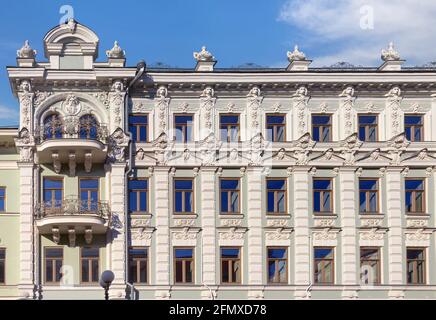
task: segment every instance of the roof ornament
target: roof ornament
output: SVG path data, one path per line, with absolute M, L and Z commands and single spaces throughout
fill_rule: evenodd
M 71 32 L 71 33 L 75 33 L 76 29 L 77 23 L 74 19 L 75 18 L 71 18 L 69 19 L 68 19 L 67 23 L 66 23 Z
M 293 52 L 288 51 L 287 54 L 287 55 L 289 62 L 295 61 L 299 61 L 306 60 L 306 58 L 305 54 L 298 49 L 298 45 L 295 45 L 294 50 Z
M 215 61 L 215 59 L 213 55 L 208 51 L 207 51 L 205 46 L 203 46 L 200 52 L 193 52 L 193 56 L 196 60 L 197 61 Z
M 125 51 L 119 46 L 118 41 L 115 41 L 114 44 L 113 48 L 111 50 L 107 50 L 106 53 L 107 57 L 110 58 L 122 59 L 125 58 Z
M 393 42 L 390 42 L 387 50 L 382 49 L 381 57 L 383 61 L 399 61 L 400 59 L 400 54 L 395 50 Z
M 27 39 L 24 43 L 23 47 L 21 49 L 17 50 L 17 56 L 18 58 L 31 59 L 35 58 L 35 56 L 37 53 L 37 51 L 32 49 L 29 44 L 29 42 Z

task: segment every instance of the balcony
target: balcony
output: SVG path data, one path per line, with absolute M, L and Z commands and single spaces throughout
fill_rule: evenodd
M 108 131 L 106 125 L 95 122 L 95 120 L 63 121 L 55 119 L 51 121 L 46 122 L 43 126 L 35 128 L 35 138 L 37 146 L 37 154 L 39 163 L 52 163 L 56 171 L 60 171 L 62 163 L 68 163 L 73 174 L 76 163 L 84 163 L 86 171 L 90 171 L 93 163 L 103 163 L 106 159 L 108 148 L 107 144 L 108 136 Z
M 40 233 L 44 235 L 51 234 L 55 243 L 59 243 L 61 235 L 67 234 L 71 246 L 75 246 L 76 235 L 84 235 L 86 243 L 91 244 L 93 234 L 105 234 L 109 226 L 111 219 L 111 214 L 109 206 L 107 202 L 99 201 L 92 201 L 82 200 L 75 198 L 69 198 L 69 199 L 48 201 L 40 204 L 36 207 L 35 217 L 37 226 Z

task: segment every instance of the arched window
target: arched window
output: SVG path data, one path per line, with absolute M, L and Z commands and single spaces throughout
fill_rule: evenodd
M 44 129 L 43 133 L 44 139 L 51 139 L 62 138 L 62 121 L 59 115 L 57 114 L 52 114 L 44 119 Z
M 93 115 L 85 115 L 80 118 L 80 122 L 79 137 L 82 139 L 97 139 L 98 131 L 98 125 L 97 121 Z

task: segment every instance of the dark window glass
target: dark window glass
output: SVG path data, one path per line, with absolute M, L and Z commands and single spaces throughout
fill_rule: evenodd
M 241 273 L 240 248 L 221 248 L 221 283 L 241 283 Z
M 287 248 L 267 248 L 267 258 L 268 278 L 268 282 L 271 283 L 283 284 L 287 283 Z
M 0 211 L 4 212 L 6 209 L 6 188 L 4 187 L 0 187 Z
M 178 248 L 174 250 L 175 260 L 175 270 L 174 274 L 175 278 L 175 283 L 193 283 L 194 275 L 194 267 L 193 248 Z
M 55 178 L 44 178 L 43 183 L 43 199 L 45 208 L 48 213 L 54 213 L 58 211 L 62 207 L 63 193 L 63 180 Z
M 146 115 L 130 115 L 129 118 L 129 131 L 131 132 L 132 136 L 132 140 L 135 142 L 147 142 L 148 140 L 148 116 Z
M 285 115 L 267 115 L 266 118 L 266 122 L 267 140 L 273 142 L 284 142 L 286 138 L 286 119 Z
M 129 181 L 128 185 L 129 189 L 129 213 L 136 212 L 148 212 L 148 180 L 144 179 L 133 179 Z
M 361 283 L 365 285 L 369 285 L 380 284 L 380 250 L 377 248 L 361 248 L 360 251 L 361 273 Z
M 315 256 L 314 263 L 315 261 L 314 275 L 315 283 L 320 284 L 334 284 L 334 253 L 332 248 L 314 248 L 314 258 Z
M 45 248 L 45 283 L 59 283 L 62 277 L 61 270 L 63 263 L 63 248 Z
M 377 120 L 377 116 L 373 115 L 360 115 L 358 116 L 359 128 L 359 138 L 361 141 L 372 142 L 376 142 L 378 137 L 377 136 L 378 125 Z
M 312 118 L 312 137 L 314 141 L 323 142 L 329 142 L 332 140 L 331 135 L 331 115 L 313 115 Z
M 239 119 L 239 115 L 221 115 L 220 118 L 220 126 L 221 140 L 227 142 L 238 142 L 240 139 L 240 135 L 239 133 L 240 129 Z
M 193 116 L 191 115 L 177 115 L 179 116 L 175 116 L 175 140 L 178 142 L 185 142 L 192 141 L 192 132 Z
M 221 213 L 240 213 L 239 202 L 240 191 L 239 184 L 239 179 L 221 179 L 220 182 L 221 204 Z
M 267 179 L 267 213 L 286 213 L 286 180 L 276 179 Z
M 424 213 L 425 209 L 425 181 L 422 179 L 406 179 L 405 182 L 405 198 L 406 212 L 413 213 Z
M 5 284 L 6 281 L 5 280 L 6 276 L 5 275 L 6 255 L 6 249 L 2 248 L 0 248 L 0 284 Z
M 425 263 L 425 250 L 416 248 L 407 248 L 407 284 L 425 284 L 426 280 L 425 274 L 426 270 Z
M 313 179 L 313 208 L 314 212 L 331 213 L 333 211 L 332 204 L 333 206 L 332 191 L 332 179 Z
M 97 139 L 98 135 L 98 125 L 97 121 L 93 115 L 85 115 L 80 118 L 79 123 L 80 124 L 79 131 L 79 137 L 82 139 Z
M 81 283 L 97 283 L 99 278 L 99 248 L 91 248 L 85 247 L 81 249 Z
M 85 179 L 80 179 L 79 186 L 80 190 L 79 190 L 81 206 L 81 211 L 90 211 L 92 212 L 97 211 L 99 198 L 98 193 L 98 183 L 99 183 L 97 178 L 87 178 Z
M 193 213 L 193 200 L 194 202 L 193 193 L 193 180 L 183 179 L 174 179 L 175 197 L 175 213 Z
M 130 283 L 148 283 L 148 248 L 144 247 L 136 247 L 134 248 L 130 248 L 129 253 L 129 277 Z
M 378 179 L 359 179 L 359 209 L 361 213 L 378 213 Z
M 62 138 L 63 130 L 63 124 L 61 119 L 58 114 L 53 114 L 44 119 L 43 138 L 44 140 L 48 139 L 52 139 L 56 138 L 57 139 Z
M 414 142 L 418 142 L 423 141 L 423 116 L 421 115 L 405 115 L 404 122 L 406 138 L 410 141 Z

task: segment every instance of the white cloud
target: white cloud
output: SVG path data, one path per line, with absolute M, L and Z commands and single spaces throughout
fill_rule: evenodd
M 18 121 L 19 119 L 19 115 L 18 111 L 14 108 L 8 107 L 1 105 L 0 106 L 0 120 L 14 120 Z
M 431 0 L 291 0 L 282 7 L 277 20 L 283 21 L 299 29 L 308 38 L 312 38 L 306 43 L 300 43 L 301 48 L 312 46 L 315 50 L 321 46 L 326 46 L 331 54 L 315 57 L 311 57 L 317 65 L 327 65 L 339 61 L 347 61 L 355 64 L 370 65 L 380 65 L 380 52 L 390 41 L 394 42 L 403 59 L 407 60 L 412 64 L 420 64 L 436 60 L 436 1 Z M 369 8 L 373 11 L 374 29 L 361 29 L 361 21 L 368 10 L 361 11 L 362 7 Z

